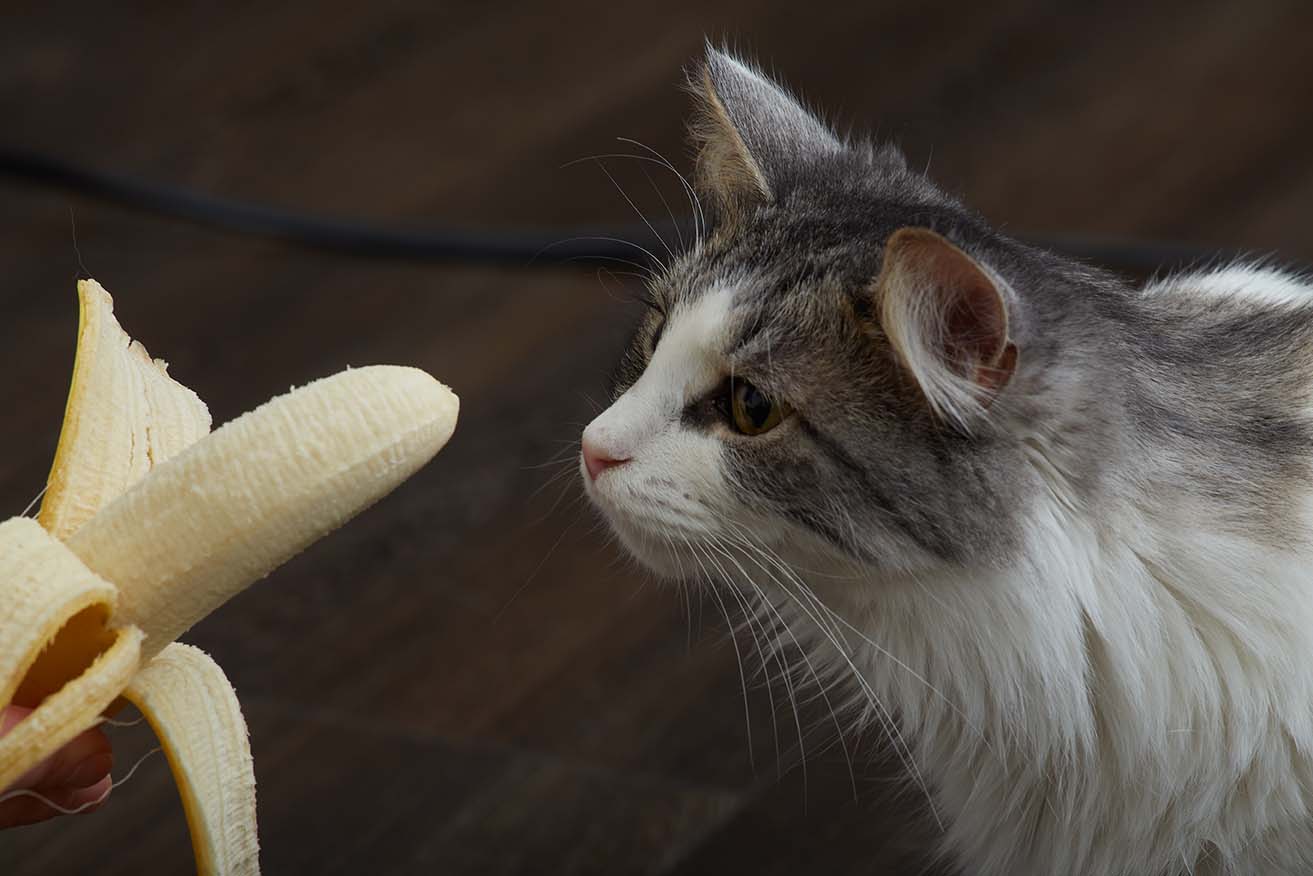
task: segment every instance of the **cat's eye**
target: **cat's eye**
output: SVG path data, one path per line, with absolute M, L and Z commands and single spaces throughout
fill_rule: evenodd
M 790 412 L 785 404 L 772 399 L 750 382 L 742 380 L 736 380 L 731 382 L 730 403 L 730 418 L 736 430 L 746 435 L 759 435 L 776 427 Z

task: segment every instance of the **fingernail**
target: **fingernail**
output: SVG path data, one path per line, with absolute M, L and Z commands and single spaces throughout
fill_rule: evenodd
M 89 757 L 72 770 L 65 783 L 67 787 L 80 788 L 95 784 L 109 774 L 112 768 L 112 755 L 102 753 Z

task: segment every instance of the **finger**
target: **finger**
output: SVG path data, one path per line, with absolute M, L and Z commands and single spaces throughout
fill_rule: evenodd
M 0 803 L 0 829 L 35 824 L 53 817 L 58 813 L 44 802 L 27 796 L 19 796 Z
M 96 783 L 109 773 L 112 767 L 112 754 L 108 738 L 99 729 L 92 729 L 76 737 L 53 755 L 21 776 L 13 787 L 42 791 L 52 789 L 85 787 Z
M 108 799 L 113 786 L 113 778 L 107 774 L 102 778 L 90 786 L 67 790 L 67 802 L 60 805 L 67 809 L 78 810 L 78 814 L 88 814 L 94 812 L 102 806 Z
M 32 710 L 21 706 L 9 705 L 0 710 L 0 736 L 5 735 L 15 725 L 30 713 Z
M 12 787 L 17 788 L 28 788 L 44 792 L 52 789 L 83 788 L 94 785 L 110 773 L 113 764 L 111 744 L 107 736 L 96 727 L 80 734 L 53 755 L 22 775 Z
M 19 795 L 0 803 L 0 829 L 38 823 L 58 815 L 85 814 L 96 811 L 107 799 L 112 789 L 112 778 L 107 776 L 94 785 L 84 788 L 60 788 L 45 790 L 38 792 L 23 788 Z

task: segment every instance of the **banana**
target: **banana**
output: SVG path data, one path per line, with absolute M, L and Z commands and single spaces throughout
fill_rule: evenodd
M 141 344 L 132 340 L 114 319 L 112 298 L 98 282 L 86 280 L 79 282 L 80 316 L 73 376 L 60 438 L 38 521 L 57 538 L 66 539 L 102 507 L 150 469 L 209 433 L 211 420 L 207 406 L 192 391 L 169 377 L 165 361 L 152 359 Z
M 150 657 L 232 596 L 399 485 L 448 440 L 456 415 L 455 398 L 421 370 L 377 366 L 343 372 L 284 395 L 224 426 L 156 470 L 109 505 L 66 540 L 71 551 L 119 590 L 118 622 L 139 627 L 145 634 L 143 657 Z
M 38 522 L 16 517 L 0 524 L 0 701 L 35 709 L 0 740 L 0 791 L 124 700 L 137 705 L 159 738 L 182 797 L 200 874 L 259 874 L 255 784 L 247 730 L 236 695 L 219 666 L 203 652 L 175 640 L 238 592 L 387 494 L 431 459 L 449 440 L 458 418 L 458 397 L 423 371 L 393 365 L 351 369 L 291 391 L 213 431 L 205 404 L 125 333 L 114 317 L 112 297 L 95 281 L 81 281 L 78 344 L 65 418 Z
M 122 695 L 144 714 L 161 743 L 177 783 L 192 834 L 198 869 L 201 873 L 258 874 L 258 844 L 253 763 L 244 719 L 234 690 L 218 664 L 201 650 L 179 642 L 167 645 L 129 684 Z

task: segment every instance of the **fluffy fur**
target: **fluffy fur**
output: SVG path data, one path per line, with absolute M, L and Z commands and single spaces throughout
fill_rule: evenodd
M 1006 238 L 912 170 L 892 148 L 843 142 L 758 70 L 714 50 L 693 77 L 700 179 L 716 228 L 668 267 L 650 290 L 656 305 L 620 366 L 614 402 L 583 434 L 591 450 L 625 462 L 585 480 L 589 494 L 636 558 L 665 576 L 714 580 L 715 597 L 750 612 L 753 635 L 786 632 L 808 655 L 801 676 L 846 693 L 864 720 L 889 725 L 915 782 L 927 789 L 944 824 L 943 847 L 969 873 L 985 876 L 1175 876 L 1179 874 L 1305 874 L 1313 871 L 1313 392 L 1313 290 L 1303 279 L 1251 264 L 1171 278 L 1142 287 Z M 793 411 L 777 428 L 756 437 L 737 433 L 722 413 L 730 380 L 748 380 Z M 895 283 L 891 241 L 900 229 L 924 229 L 929 254 L 910 250 Z

